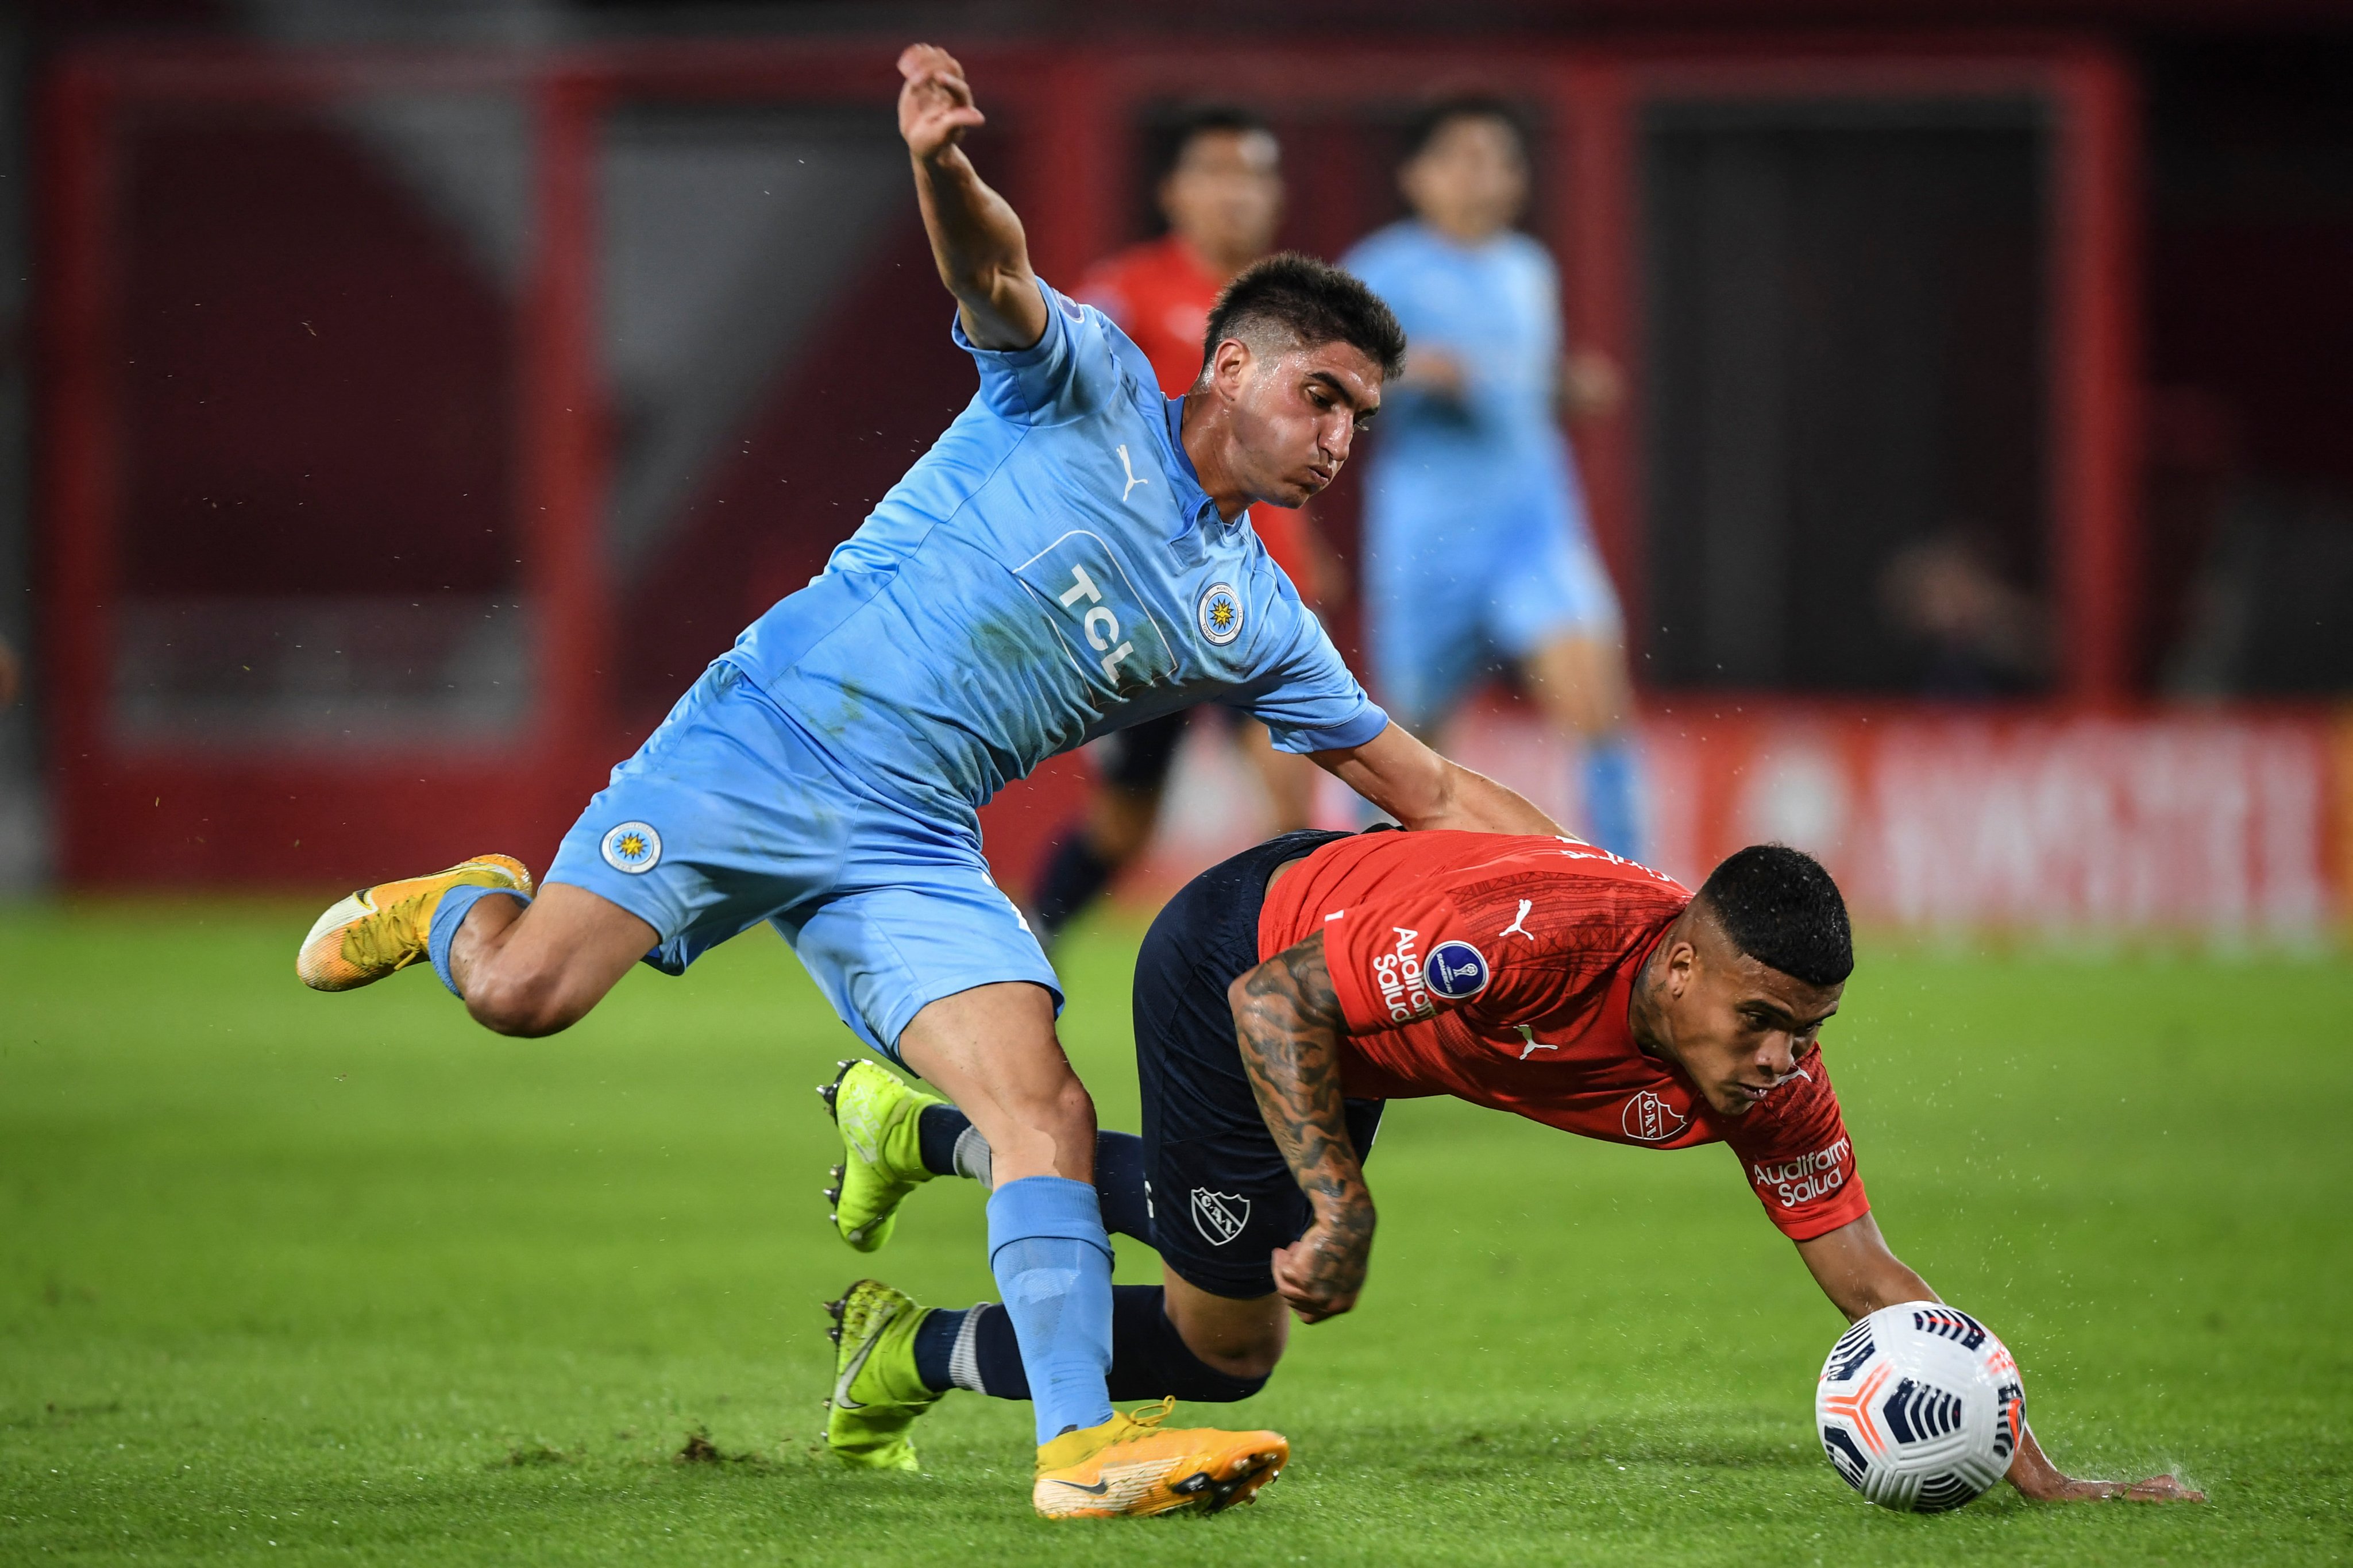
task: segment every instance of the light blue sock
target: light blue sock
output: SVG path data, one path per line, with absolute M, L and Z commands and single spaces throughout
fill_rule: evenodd
M 1112 1358 L 1113 1250 L 1103 1225 L 1098 1194 L 1092 1184 L 1051 1175 L 1011 1181 L 995 1189 L 987 1205 L 991 1267 L 1015 1331 L 1033 1404 L 1038 1443 L 1042 1446 L 1067 1428 L 1098 1426 L 1112 1415 L 1106 1379 Z
M 428 929 L 428 950 L 431 964 L 443 984 L 454 994 L 461 996 L 451 972 L 450 956 L 452 944 L 468 911 L 484 896 L 509 896 L 528 906 L 529 897 L 507 889 L 462 884 L 445 891 L 438 903 Z
M 1590 841 L 1627 859 L 1641 859 L 1643 851 L 1640 798 L 1641 771 L 1634 742 L 1629 735 L 1623 733 L 1588 742 L 1584 749 L 1584 815 Z

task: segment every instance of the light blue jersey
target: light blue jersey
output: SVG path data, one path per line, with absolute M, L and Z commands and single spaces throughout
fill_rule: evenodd
M 1416 349 L 1440 349 L 1464 367 L 1466 385 L 1460 399 L 1416 390 L 1409 379 L 1388 393 L 1368 458 L 1365 513 L 1367 637 L 1381 693 L 1415 728 L 1431 727 L 1479 671 L 1501 659 L 1523 658 L 1549 638 L 1573 629 L 1614 636 L 1619 628 L 1615 595 L 1590 546 L 1573 459 L 1557 421 L 1554 402 L 1563 350 L 1556 271 L 1541 244 L 1514 230 L 1467 247 L 1415 220 L 1384 227 L 1355 247 L 1344 263 L 1392 307 Z
M 660 938 L 649 960 L 670 971 L 763 918 L 782 930 L 848 1024 L 885 1052 L 924 1002 L 994 980 L 1055 981 L 1022 920 L 987 877 L 976 810 L 1008 781 L 1095 736 L 1206 700 L 1240 707 L 1267 723 L 1278 747 L 1305 752 L 1368 742 L 1388 724 L 1249 526 L 1247 512 L 1227 523 L 1201 487 L 1180 441 L 1181 403 L 1162 397 L 1143 354 L 1100 312 L 1044 288 L 1049 324 L 1039 344 L 1018 352 L 980 351 L 955 333 L 980 366 L 979 394 L 807 587 L 782 601 L 746 631 L 583 814 L 545 879 L 585 886 L 645 919 Z
M 1144 354 L 1100 311 L 1047 289 L 1049 325 L 1038 345 L 1013 353 L 976 350 L 955 330 L 982 372 L 978 395 L 811 583 L 751 626 L 728 656 L 832 749 L 923 804 L 978 805 L 1044 760 L 1111 731 L 1208 700 L 1242 708 L 1267 723 L 1279 748 L 1303 752 L 1369 741 L 1386 723 L 1242 516 L 1225 523 L 1200 486 L 1179 439 L 1180 401 L 1163 397 Z

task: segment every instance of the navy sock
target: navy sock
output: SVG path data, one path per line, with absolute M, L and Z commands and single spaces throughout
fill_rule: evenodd
M 1052 847 L 1033 893 L 1031 914 L 1040 943 L 1050 943 L 1065 924 L 1086 908 L 1103 891 L 1119 867 L 1098 855 L 1082 825 L 1066 833 Z
M 1111 1398 L 1120 1401 L 1157 1399 L 1165 1395 L 1201 1403 L 1232 1403 L 1250 1397 L 1264 1387 L 1267 1378 L 1240 1378 L 1207 1365 L 1191 1352 L 1166 1315 L 1164 1288 L 1134 1285 L 1113 1287 L 1113 1363 L 1107 1378 Z M 991 1303 L 964 1311 L 934 1311 L 917 1330 L 915 1350 L 918 1372 L 927 1386 L 938 1391 L 961 1386 L 1004 1399 L 1028 1400 L 1029 1386 L 1009 1315 Z M 968 1382 L 957 1380 L 953 1368 L 955 1347 L 973 1314 Z
M 921 1161 L 926 1170 L 936 1175 L 957 1175 L 954 1156 L 957 1140 L 970 1125 L 969 1118 L 953 1105 L 944 1103 L 925 1106 L 919 1116 L 918 1132 Z
M 1146 1187 L 1143 1141 L 1137 1135 L 1114 1131 L 1098 1131 L 1094 1180 L 1105 1230 L 1154 1244 Z M 920 1114 L 918 1127 L 919 1149 L 924 1168 L 936 1175 L 963 1175 L 955 1160 L 958 1143 L 971 1125 L 967 1116 L 951 1104 L 927 1105 Z
M 917 1373 L 926 1387 L 937 1394 L 956 1386 L 951 1371 L 954 1348 L 967 1312 L 955 1310 L 934 1310 L 917 1325 L 913 1345 Z M 1012 1337 L 1008 1323 L 1006 1335 Z

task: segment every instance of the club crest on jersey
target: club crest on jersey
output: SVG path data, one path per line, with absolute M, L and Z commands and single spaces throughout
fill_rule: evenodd
M 1242 604 L 1231 584 L 1218 582 L 1205 590 L 1197 606 L 1197 619 L 1200 632 L 1212 645 L 1224 646 L 1234 641 L 1241 629 L 1243 619 Z
M 1198 1232 L 1214 1246 L 1223 1246 L 1240 1236 L 1248 1224 L 1251 1205 L 1249 1199 L 1239 1194 L 1218 1193 L 1198 1186 L 1191 1192 L 1191 1215 Z
M 1468 942 L 1457 940 L 1442 942 L 1432 950 L 1425 965 L 1426 984 L 1431 993 L 1449 1001 L 1461 1002 L 1475 996 L 1486 987 L 1492 975 L 1488 963 L 1479 950 Z
M 1627 1137 L 1642 1142 L 1661 1142 L 1677 1135 L 1687 1125 L 1688 1118 L 1655 1091 L 1646 1089 L 1638 1092 L 1628 1100 L 1621 1114 L 1621 1127 Z
M 629 821 L 615 826 L 605 835 L 600 845 L 603 858 L 616 869 L 630 875 L 644 874 L 659 863 L 662 850 L 661 839 L 656 829 L 643 821 Z

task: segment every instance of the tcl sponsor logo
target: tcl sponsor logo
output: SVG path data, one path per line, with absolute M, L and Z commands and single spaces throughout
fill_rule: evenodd
M 1851 1141 L 1843 1136 L 1819 1152 L 1771 1163 L 1757 1163 L 1752 1165 L 1753 1181 L 1759 1189 L 1774 1194 L 1784 1207 L 1795 1207 L 1831 1194 L 1842 1187 L 1851 1153 Z
M 1401 1022 L 1430 1015 L 1431 1008 L 1425 986 L 1422 965 L 1418 950 L 1419 932 L 1409 928 L 1393 927 L 1397 939 L 1393 952 L 1377 956 L 1374 963 L 1374 981 L 1393 1022 Z

